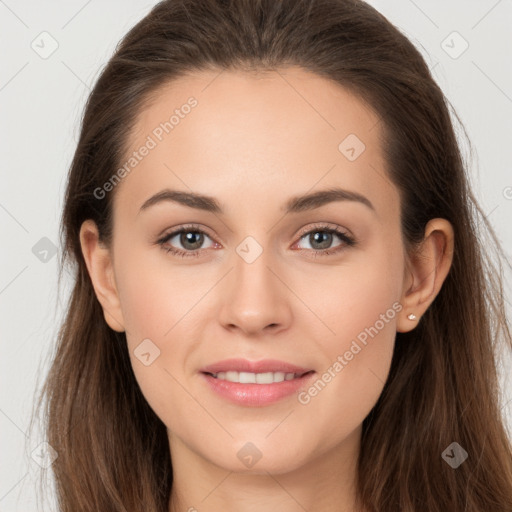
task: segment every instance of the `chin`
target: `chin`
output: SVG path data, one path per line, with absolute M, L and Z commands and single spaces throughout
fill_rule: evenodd
M 279 474 L 291 472 L 299 468 L 307 462 L 307 455 L 303 450 L 300 457 L 297 456 L 297 450 L 290 446 L 285 445 L 275 446 L 269 441 L 259 443 L 256 439 L 254 442 L 246 441 L 238 443 L 231 448 L 226 447 L 221 458 L 216 457 L 210 458 L 211 461 L 224 469 L 238 473 L 257 475 L 258 474 L 265 475 L 269 473 L 274 474 Z M 227 452 L 234 453 L 227 458 L 224 456 Z

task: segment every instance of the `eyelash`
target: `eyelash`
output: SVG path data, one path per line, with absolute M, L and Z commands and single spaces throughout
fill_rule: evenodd
M 337 228 L 333 228 L 325 225 L 318 225 L 304 233 L 299 237 L 299 241 L 308 235 L 319 232 L 323 232 L 336 235 L 345 243 L 332 249 L 316 250 L 311 249 L 307 251 L 313 251 L 315 258 L 319 256 L 327 256 L 341 251 L 348 247 L 352 247 L 356 245 L 356 240 Z M 166 247 L 164 244 L 169 240 L 179 234 L 189 232 L 203 234 L 211 238 L 209 234 L 203 230 L 197 225 L 186 225 L 164 236 L 156 242 L 167 253 L 171 253 L 176 256 L 181 257 L 195 257 L 199 256 L 202 249 L 198 249 L 194 251 L 185 251 L 171 247 Z

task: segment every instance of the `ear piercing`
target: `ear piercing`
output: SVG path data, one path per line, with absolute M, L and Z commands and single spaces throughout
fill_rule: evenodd
M 415 315 L 411 313 L 412 314 L 410 314 L 406 317 L 410 320 L 414 320 L 416 319 L 416 315 Z

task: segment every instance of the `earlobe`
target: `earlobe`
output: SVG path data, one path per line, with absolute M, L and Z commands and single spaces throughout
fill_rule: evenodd
M 453 260 L 454 240 L 453 226 L 446 219 L 436 218 L 429 221 L 426 226 L 424 240 L 415 252 L 410 255 L 406 268 L 406 274 L 401 301 L 403 307 L 397 320 L 397 332 L 407 332 L 415 328 L 422 316 L 437 296 L 449 271 Z
M 104 314 L 105 320 L 112 329 L 118 332 L 124 332 L 125 330 L 123 318 L 113 272 L 112 260 L 110 250 L 102 245 L 99 239 L 99 234 L 96 224 L 91 220 L 87 220 L 83 222 L 80 231 L 80 241 L 82 252 L 96 296 L 102 307 Z

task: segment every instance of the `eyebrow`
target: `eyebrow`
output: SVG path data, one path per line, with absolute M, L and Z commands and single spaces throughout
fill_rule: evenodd
M 370 200 L 364 196 L 356 192 L 347 190 L 340 188 L 330 188 L 330 189 L 319 191 L 312 193 L 293 197 L 286 202 L 282 209 L 286 213 L 297 213 L 316 209 L 335 201 L 352 201 L 361 203 L 374 211 L 376 210 Z M 194 193 L 165 189 L 152 196 L 144 202 L 140 208 L 139 213 L 158 203 L 165 202 L 174 202 L 191 208 L 198 209 L 217 214 L 224 214 L 223 209 L 216 199 L 210 196 Z

